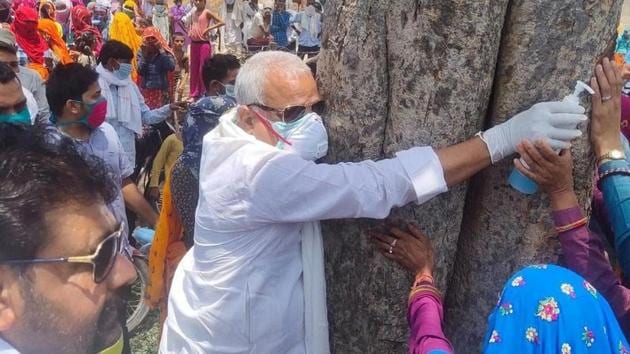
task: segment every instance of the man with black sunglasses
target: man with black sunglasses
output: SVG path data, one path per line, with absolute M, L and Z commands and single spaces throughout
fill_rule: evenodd
M 169 311 L 161 342 L 161 352 L 219 353 L 223 352 L 298 353 L 329 353 L 322 243 L 314 222 L 342 218 L 385 218 L 393 208 L 412 203 L 422 204 L 467 179 L 480 170 L 514 153 L 517 145 L 524 139 L 548 139 L 557 147 L 567 147 L 568 141 L 582 134 L 575 127 L 586 119 L 583 107 L 567 102 L 552 102 L 539 104 L 507 121 L 462 143 L 438 149 L 427 146 L 400 151 L 390 159 L 354 163 L 320 164 L 312 163 L 327 153 L 328 139 L 321 117 L 315 112 L 320 106 L 321 97 L 310 69 L 297 57 L 289 53 L 268 51 L 254 55 L 244 64 L 236 78 L 237 109 L 223 115 L 218 126 L 204 137 L 200 170 L 199 195 L 195 221 L 194 246 L 183 258 L 175 274 L 169 298 Z M 355 115 L 347 117 L 361 128 L 360 112 L 351 112 Z M 396 252 L 394 242 L 389 248 L 389 256 Z
M 51 129 L 0 123 L 0 353 L 96 353 L 108 348 L 115 349 L 121 347 L 122 332 L 117 310 L 120 300 L 116 295 L 118 289 L 133 282 L 136 276 L 132 263 L 121 251 L 122 227 L 106 206 L 116 195 L 117 189 L 109 177 L 102 161 L 81 155 L 76 151 L 74 142 Z

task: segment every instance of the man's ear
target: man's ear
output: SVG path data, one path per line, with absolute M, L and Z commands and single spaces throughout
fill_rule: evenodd
M 5 267 L 0 267 L 0 333 L 8 331 L 14 326 L 16 319 L 16 308 L 17 304 L 15 302 L 16 296 L 15 292 L 19 291 L 16 277 L 14 271 Z
M 247 106 L 242 105 L 237 108 L 238 122 L 239 127 L 249 134 L 254 135 L 254 130 L 255 122 L 257 119 L 254 112 Z
M 103 64 L 106 69 L 113 72 L 114 71 L 118 69 L 116 66 L 116 60 L 113 58 L 109 58 L 107 62 Z
M 65 108 L 71 113 L 74 115 L 78 115 L 80 113 L 81 109 L 81 104 L 78 102 L 70 100 L 67 100 L 65 104 Z

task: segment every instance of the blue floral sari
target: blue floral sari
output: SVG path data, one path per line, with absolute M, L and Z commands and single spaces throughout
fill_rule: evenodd
M 574 354 L 589 353 L 606 354 L 610 353 L 627 354 L 630 348 L 608 303 L 590 283 L 572 271 L 553 265 L 529 266 L 514 275 L 507 281 L 497 305 L 489 317 L 488 329 L 484 340 L 484 353 L 536 354 Z

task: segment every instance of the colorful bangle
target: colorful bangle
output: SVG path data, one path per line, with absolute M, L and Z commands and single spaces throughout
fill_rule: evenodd
M 408 303 L 409 302 L 410 303 L 417 297 L 421 295 L 431 295 L 438 299 L 441 299 L 441 295 L 437 288 L 431 285 L 420 285 L 413 288 L 412 289 L 409 295 Z
M 434 279 L 431 275 L 427 275 L 423 274 L 424 275 L 417 275 L 413 284 L 412 289 L 422 284 L 422 283 L 426 283 L 430 285 L 433 285 L 434 283 Z
M 556 231 L 558 234 L 566 232 L 586 225 L 588 223 L 588 219 L 585 217 L 573 223 L 572 223 L 560 226 L 556 226 Z

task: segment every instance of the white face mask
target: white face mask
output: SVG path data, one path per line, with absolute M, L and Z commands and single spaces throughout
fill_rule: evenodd
M 289 146 L 280 140 L 276 146 L 280 149 L 296 153 L 306 160 L 314 161 L 326 156 L 328 149 L 328 136 L 325 127 L 321 118 L 318 114 L 312 112 L 307 114 L 303 117 L 291 123 L 277 122 L 273 123 L 273 128 L 283 137 L 292 144 Z

